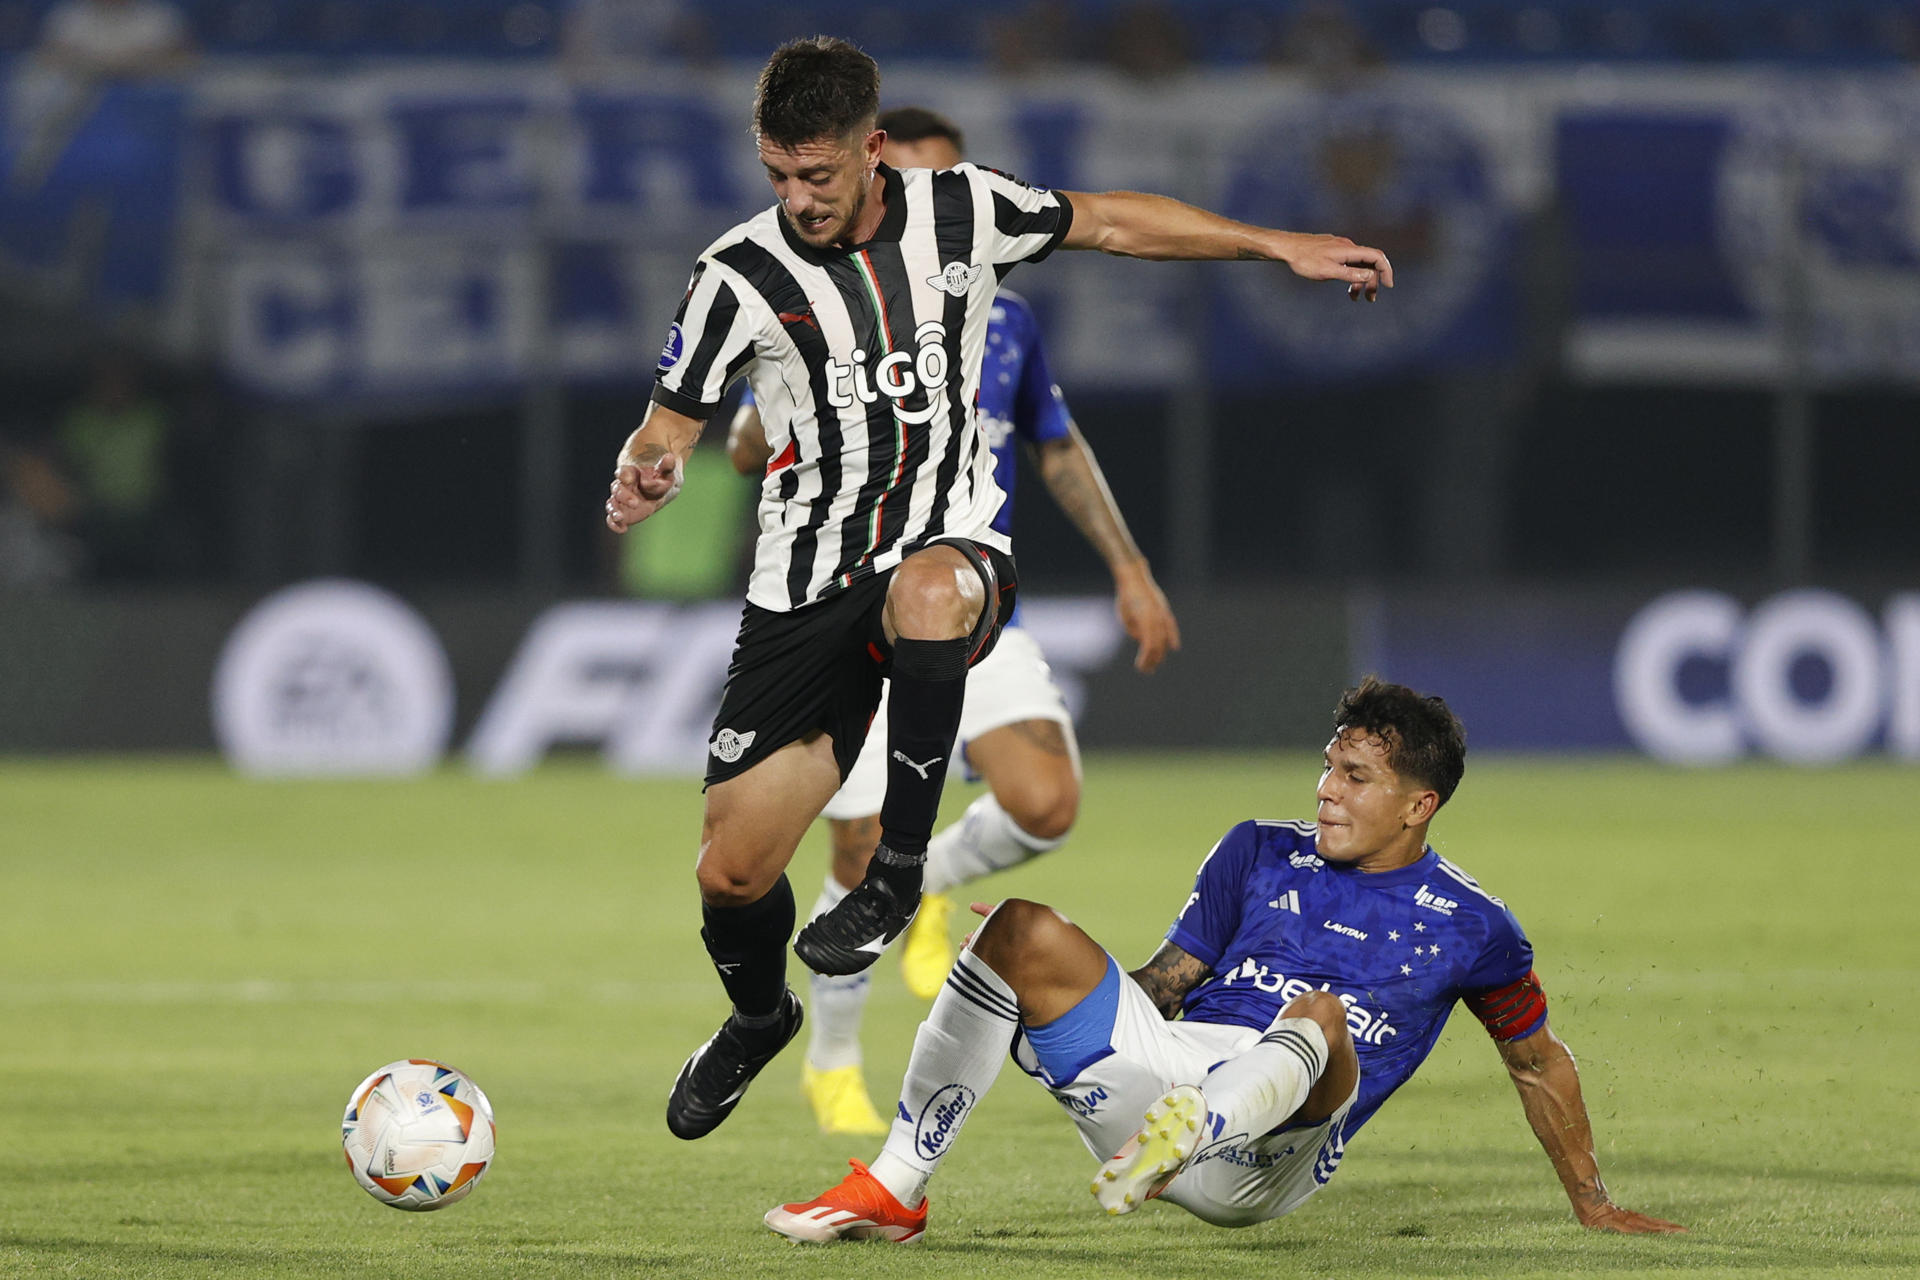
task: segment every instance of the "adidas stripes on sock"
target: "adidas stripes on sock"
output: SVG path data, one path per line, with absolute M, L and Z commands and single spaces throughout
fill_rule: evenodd
M 890 1134 L 870 1170 L 904 1206 L 917 1205 L 927 1183 L 954 1142 L 968 1115 L 993 1083 L 1006 1059 L 1019 1016 L 1013 990 L 976 954 L 963 950 L 915 1039 Z
M 1311 1017 L 1278 1018 L 1252 1047 L 1215 1068 L 1200 1084 L 1208 1105 L 1214 1137 L 1243 1134 L 1249 1139 L 1257 1138 L 1277 1128 L 1302 1105 L 1311 1088 L 1325 1070 L 1329 1053 L 1324 1033 Z

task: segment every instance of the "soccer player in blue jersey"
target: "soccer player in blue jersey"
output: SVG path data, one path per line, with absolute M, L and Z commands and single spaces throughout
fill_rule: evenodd
M 1427 845 L 1427 828 L 1464 773 L 1464 732 L 1443 700 L 1371 678 L 1342 695 L 1317 794 L 1316 822 L 1245 822 L 1229 830 L 1202 863 L 1192 891 L 1154 957 L 1129 975 L 1089 936 L 1045 905 L 1010 899 L 988 912 L 917 1035 L 894 1124 L 881 1155 L 815 1200 L 776 1206 L 764 1219 L 773 1230 L 797 1240 L 918 1239 L 928 1222 L 924 1189 L 1011 1047 L 1013 1059 L 1061 1102 L 1101 1166 L 1091 1189 L 1109 1213 L 1126 1213 L 1159 1196 L 1218 1226 L 1242 1226 L 1289 1214 L 1332 1178 L 1352 1137 L 1428 1055 L 1456 1002 L 1464 1002 L 1494 1038 L 1530 1123 L 1584 1226 L 1626 1233 L 1668 1233 L 1683 1227 L 1614 1205 L 1602 1181 L 1572 1053 L 1552 1030 L 1528 939 L 1507 907 Z
M 929 843 L 921 908 L 901 944 L 903 976 L 910 990 L 925 1000 L 935 998 L 953 961 L 948 922 L 953 889 L 1060 847 L 1077 815 L 1080 792 L 1079 754 L 1070 715 L 1037 642 L 1024 630 L 1017 605 L 993 653 L 969 671 L 957 747 L 988 787 L 959 820 L 935 834 Z M 1017 445 L 1026 445 L 1049 492 L 1107 564 L 1113 578 L 1117 615 L 1138 646 L 1135 668 L 1150 673 L 1180 641 L 1177 622 L 1049 371 L 1035 318 L 1026 301 L 1005 288 L 994 297 L 976 413 L 995 458 L 994 479 L 1004 498 L 991 527 L 1011 537 Z M 866 974 L 813 976 L 809 1044 L 802 1076 L 803 1089 L 823 1133 L 884 1134 L 887 1123 L 874 1108 L 863 1074 L 859 1032 L 872 980 Z M 832 864 L 811 915 L 828 912 L 862 879 L 880 834 L 887 775 L 887 734 L 870 733 L 846 782 L 822 810 L 831 830 Z M 921 107 L 899 107 L 880 113 L 875 126 L 888 134 L 880 158 L 895 169 L 949 170 L 963 159 L 964 136 L 952 122 Z M 749 389 L 729 431 L 729 458 L 743 475 L 761 475 L 773 454 Z M 887 723 L 884 696 L 875 724 Z

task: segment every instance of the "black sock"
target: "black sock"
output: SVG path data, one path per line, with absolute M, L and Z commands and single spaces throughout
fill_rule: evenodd
M 881 813 L 881 844 L 890 857 L 875 856 L 871 869 L 895 882 L 895 887 L 918 895 L 923 865 L 961 717 L 970 647 L 968 637 L 943 640 L 898 639 L 894 647 L 887 727 L 888 783 Z
M 866 878 L 885 879 L 902 899 L 911 900 L 921 896 L 924 877 L 925 855 L 911 859 L 895 853 L 882 841 L 876 847 L 866 873 Z
M 701 936 L 734 1008 L 746 1019 L 767 1018 L 778 1011 L 786 986 L 786 947 L 796 920 L 794 897 L 788 878 L 783 873 L 771 890 L 758 901 L 739 907 L 704 906 Z

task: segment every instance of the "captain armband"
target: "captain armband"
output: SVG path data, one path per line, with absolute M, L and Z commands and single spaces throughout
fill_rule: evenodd
M 1504 1042 L 1521 1039 L 1538 1030 L 1546 1021 L 1547 1007 L 1543 989 L 1536 973 L 1530 970 L 1524 978 L 1502 987 L 1466 996 L 1463 1001 L 1495 1040 Z

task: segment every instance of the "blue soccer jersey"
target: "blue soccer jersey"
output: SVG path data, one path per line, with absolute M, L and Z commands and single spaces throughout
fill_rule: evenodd
M 1315 852 L 1313 823 L 1249 821 L 1230 829 L 1201 864 L 1192 895 L 1165 937 L 1212 968 L 1212 974 L 1188 994 L 1182 1008 L 1186 1019 L 1265 1028 L 1288 1002 L 1311 990 L 1328 990 L 1343 1002 L 1360 1065 L 1359 1095 L 1343 1131 L 1350 1138 L 1413 1072 L 1433 1048 L 1456 1001 L 1521 981 L 1532 971 L 1532 947 L 1506 905 L 1428 847 L 1414 863 L 1390 872 L 1368 873 L 1324 861 Z M 1515 1039 L 1535 1031 L 1545 1019 L 1544 1004 L 1528 1025 L 1510 1027 L 1502 1038 Z
M 1027 301 L 1004 289 L 996 295 L 990 315 L 986 350 L 976 406 L 982 432 L 995 454 L 995 480 L 1005 498 L 991 525 L 997 531 L 1011 536 L 1016 467 L 1013 444 L 1016 439 L 1035 445 L 1070 435 L 1071 416 L 1058 386 L 1054 383 L 1041 344 L 1037 323 Z

